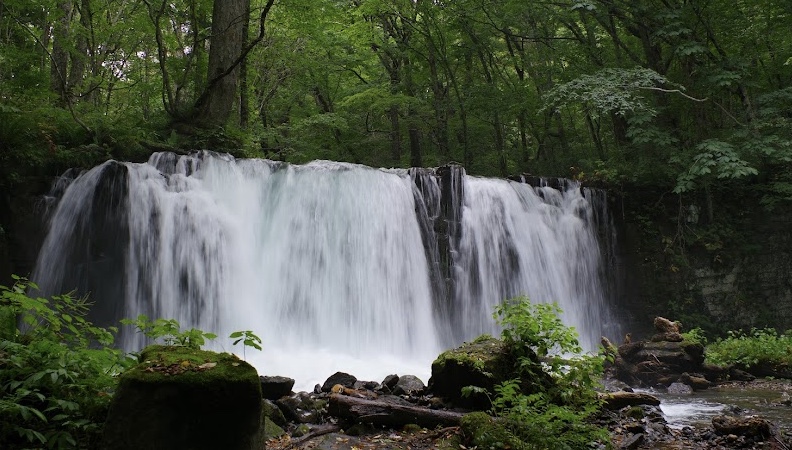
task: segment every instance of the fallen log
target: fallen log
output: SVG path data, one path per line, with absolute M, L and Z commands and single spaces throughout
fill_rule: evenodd
M 619 392 L 605 393 L 601 393 L 597 396 L 604 402 L 604 408 L 611 410 L 617 410 L 627 406 L 651 405 L 656 406 L 660 405 L 660 400 L 656 397 L 649 394 L 618 391 Z
M 436 410 L 415 406 L 410 406 L 380 401 L 346 396 L 338 394 L 331 394 L 328 411 L 330 415 L 344 419 L 348 419 L 370 424 L 394 427 L 399 427 L 409 424 L 415 424 L 427 428 L 433 428 L 439 425 L 446 426 L 457 426 L 464 414 L 460 413 L 442 410 Z

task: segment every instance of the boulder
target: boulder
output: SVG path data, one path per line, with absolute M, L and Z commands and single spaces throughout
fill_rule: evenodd
M 693 388 L 685 383 L 675 382 L 670 384 L 667 388 L 668 394 L 679 395 L 693 395 Z
M 301 423 L 319 423 L 327 402 L 324 400 L 317 399 L 309 393 L 300 392 L 292 395 L 282 397 L 275 402 L 288 420 L 292 422 Z
M 760 417 L 754 416 L 741 417 L 724 415 L 720 415 L 713 418 L 712 421 L 715 432 L 720 435 L 734 435 L 755 438 L 766 439 L 773 435 L 773 426 L 769 421 Z
M 110 450 L 160 449 L 167 450 L 179 448 L 197 450 L 218 448 L 248 450 L 261 448 L 262 401 L 261 386 L 256 370 L 247 363 L 230 354 L 191 349 L 185 347 L 156 345 L 145 348 L 140 355 L 140 363 L 122 374 L 109 411 L 100 448 Z
M 411 375 L 400 376 L 392 392 L 397 395 L 409 395 L 418 394 L 424 390 L 426 386 L 424 384 L 418 377 Z
M 334 385 L 339 384 L 347 388 L 353 388 L 357 380 L 355 376 L 342 372 L 337 372 L 331 376 L 322 384 L 321 391 L 326 393 L 331 391 Z
M 654 324 L 655 330 L 659 333 L 681 333 L 681 324 L 659 316 L 654 318 Z
M 679 378 L 679 382 L 683 383 L 689 386 L 695 390 L 704 390 L 709 388 L 711 384 L 706 378 L 698 374 L 683 373 Z
M 473 341 L 465 343 L 459 347 L 442 353 L 432 364 L 432 373 L 429 383 L 429 389 L 433 394 L 442 398 L 455 405 L 473 408 L 487 409 L 490 405 L 486 395 L 481 394 L 464 397 L 461 390 L 468 386 L 475 386 L 493 393 L 496 385 L 512 377 L 516 358 L 508 352 L 506 344 L 500 340 L 488 335 L 483 335 Z
M 291 393 L 295 380 L 290 378 L 279 376 L 259 376 L 262 389 L 262 397 L 269 400 L 276 400 Z

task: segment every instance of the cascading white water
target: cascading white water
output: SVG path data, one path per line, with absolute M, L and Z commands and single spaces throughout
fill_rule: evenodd
M 473 334 L 498 333 L 490 316 L 495 306 L 504 299 L 523 295 L 538 303 L 558 303 L 562 310 L 564 323 L 577 327 L 583 349 L 596 350 L 603 329 L 596 324 L 604 324 L 606 305 L 599 272 L 601 261 L 600 252 L 592 220 L 592 205 L 583 197 L 578 183 L 570 183 L 563 192 L 549 187 L 534 188 L 527 184 L 510 181 L 467 177 L 465 181 L 465 198 L 462 215 L 461 239 L 456 268 L 456 306 L 461 312 L 461 329 Z
M 536 301 L 558 301 L 565 311 L 565 321 L 581 330 L 584 347 L 595 349 L 605 318 L 605 301 L 599 275 L 601 261 L 588 203 L 574 184 L 562 192 L 509 181 L 465 177 L 460 169 L 441 186 L 436 176 L 400 170 L 380 170 L 348 164 L 319 161 L 298 167 L 259 160 L 241 160 L 205 153 L 188 156 L 156 154 L 145 164 L 107 163 L 77 178 L 65 192 L 56 211 L 33 278 L 49 294 L 75 289 L 93 294 L 102 320 L 141 315 L 178 319 L 182 325 L 216 332 L 222 337 L 236 330 L 252 330 L 263 339 L 264 353 L 245 352 L 261 373 L 295 377 L 298 389 L 308 389 L 339 369 L 377 382 L 388 373 L 413 373 L 427 380 L 432 359 L 444 349 L 485 332 L 496 333 L 491 307 L 504 298 L 524 294 Z M 127 347 L 140 346 L 131 332 L 125 335 Z M 241 353 L 221 338 L 217 348 Z M 100 196 L 114 206 L 100 212 Z M 457 197 L 448 200 L 444 211 L 440 195 Z

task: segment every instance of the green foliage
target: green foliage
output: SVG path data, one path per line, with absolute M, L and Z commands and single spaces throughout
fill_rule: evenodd
M 260 351 L 262 350 L 261 343 L 262 342 L 260 338 L 250 330 L 240 331 L 232 332 L 229 337 L 234 340 L 233 345 L 237 345 L 238 343 L 242 342 L 243 346 L 243 357 L 247 358 L 246 357 L 245 352 L 247 347 L 251 347 L 256 349 Z
M 714 177 L 718 179 L 735 179 L 757 174 L 759 172 L 742 159 L 734 147 L 729 143 L 713 139 L 701 142 L 697 147 L 698 154 L 693 157 L 692 163 L 688 170 L 679 176 L 673 192 L 678 193 L 689 191 L 695 188 L 699 180 L 706 182 Z
M 700 327 L 696 327 L 691 329 L 688 331 L 681 334 L 685 342 L 693 344 L 699 344 L 706 347 L 708 341 L 705 332 Z
M 792 367 L 792 335 L 789 331 L 780 334 L 773 328 L 758 329 L 754 328 L 749 333 L 741 332 L 729 332 L 728 337 L 715 341 L 705 348 L 706 362 L 722 366 L 734 364 L 747 369 L 759 365 L 768 365 L 772 367 Z
M 135 319 L 122 319 L 121 323 L 125 325 L 132 325 L 141 333 L 151 340 L 156 341 L 161 339 L 164 344 L 170 346 L 175 345 L 195 349 L 199 349 L 209 340 L 215 339 L 218 335 L 193 328 L 188 330 L 182 331 L 179 322 L 174 319 L 157 319 L 152 321 L 145 315 L 141 314 Z
M 595 117 L 612 113 L 623 116 L 635 113 L 641 113 L 653 116 L 657 113 L 650 105 L 643 95 L 646 91 L 671 84 L 666 78 L 652 70 L 643 68 L 629 69 L 610 68 L 603 69 L 592 75 L 583 75 L 574 80 L 555 87 L 546 94 L 544 108 L 555 109 L 570 105 L 581 105 L 585 111 Z
M 504 420 L 509 430 L 530 448 L 569 449 L 592 448 L 608 441 L 607 431 L 589 422 L 592 417 L 599 409 L 600 405 L 596 389 L 600 385 L 603 372 L 603 358 L 599 356 L 582 355 L 575 328 L 565 326 L 559 318 L 561 311 L 557 304 L 531 304 L 527 297 L 519 297 L 504 302 L 497 307 L 494 315 L 499 324 L 503 326 L 502 338 L 518 356 L 517 373 L 521 376 L 496 386 L 496 395 L 493 401 L 493 412 Z M 523 379 L 538 365 L 535 356 L 540 357 L 542 370 L 553 379 L 551 387 L 524 393 Z
M 85 318 L 89 305 L 85 300 L 66 295 L 46 299 L 29 296 L 26 292 L 37 289 L 35 284 L 15 276 L 16 283 L 11 287 L 0 286 L 0 318 L 3 322 L 0 337 L 0 439 L 8 449 L 42 447 L 63 449 L 88 447 L 97 443 L 116 381 L 115 376 L 132 363 L 120 351 L 110 348 L 116 329 L 96 327 Z M 14 326 L 18 317 L 20 326 Z
M 502 338 L 514 348 L 524 354 L 523 348 L 531 348 L 540 358 L 548 356 L 553 351 L 560 354 L 569 353 L 580 353 L 581 349 L 577 337 L 577 333 L 574 327 L 566 327 L 560 319 L 561 310 L 557 304 L 532 304 L 527 297 L 516 297 L 516 298 L 504 301 L 495 308 L 494 317 L 499 324 L 503 326 Z

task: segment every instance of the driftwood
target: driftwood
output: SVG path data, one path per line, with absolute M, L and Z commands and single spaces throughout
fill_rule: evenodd
M 426 408 L 389 403 L 382 401 L 372 400 L 333 394 L 330 398 L 328 413 L 338 418 L 350 419 L 371 424 L 398 427 L 408 424 L 415 424 L 428 428 L 433 428 L 439 425 L 446 426 L 458 426 L 463 414 L 444 410 L 434 410 Z
M 599 398 L 603 401 L 606 409 L 617 410 L 627 406 L 651 405 L 656 406 L 660 405 L 660 400 L 656 397 L 649 394 L 620 391 L 616 392 L 599 394 Z

